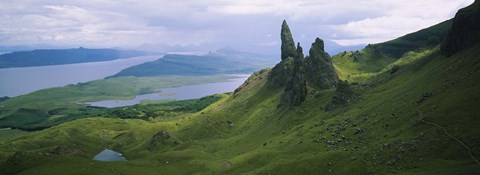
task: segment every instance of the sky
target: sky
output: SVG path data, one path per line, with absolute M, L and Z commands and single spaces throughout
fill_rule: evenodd
M 295 40 L 301 43 L 304 47 L 310 45 L 316 37 L 332 41 L 344 46 L 349 46 L 383 42 L 425 28 L 454 17 L 457 10 L 471 4 L 475 0 L 423 0 L 419 1 L 403 0 L 246 0 L 183 0 L 179 1 L 167 0 L 54 0 L 47 1 L 38 0 L 1 0 L 0 5 L 0 45 L 6 46 L 43 44 L 66 47 L 104 47 L 169 49 L 176 48 L 199 49 L 213 49 L 227 46 L 241 50 L 261 52 L 276 52 L 280 47 L 280 26 L 284 18 L 288 21 Z

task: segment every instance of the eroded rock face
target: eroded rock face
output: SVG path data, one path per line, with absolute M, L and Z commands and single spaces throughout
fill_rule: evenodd
M 474 45 L 480 42 L 480 1 L 476 0 L 473 4 L 469 6 L 458 11 L 455 16 L 454 21 L 452 27 L 449 32 L 441 47 L 442 53 L 448 56 L 452 55 L 456 53 L 461 50 L 465 49 Z
M 338 81 L 338 77 L 333 67 L 332 63 L 331 58 L 328 53 L 325 52 L 324 47 L 324 41 L 317 37 L 315 41 L 312 45 L 309 51 L 309 57 L 307 57 L 305 61 L 306 63 L 306 72 L 307 78 L 310 84 L 317 87 L 321 89 L 325 89 L 334 88 Z

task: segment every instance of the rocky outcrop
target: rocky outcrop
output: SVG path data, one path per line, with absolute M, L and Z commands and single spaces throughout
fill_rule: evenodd
M 458 11 L 455 16 L 454 21 L 452 27 L 449 32 L 441 47 L 442 53 L 448 56 L 452 55 L 456 53 L 461 50 L 465 49 L 474 45 L 480 42 L 480 1 L 476 0 L 473 4 L 469 6 Z
M 278 107 L 287 106 L 291 105 L 296 106 L 300 105 L 306 99 L 308 91 L 307 85 L 310 85 L 315 88 L 325 89 L 334 88 L 338 80 L 337 76 L 332 65 L 331 58 L 324 50 L 324 43 L 322 39 L 317 38 L 313 44 L 309 52 L 310 56 L 305 59 L 303 54 L 303 50 L 299 43 L 298 43 L 297 47 L 295 47 L 291 32 L 286 21 L 283 20 L 281 32 L 281 62 L 276 65 L 272 70 L 269 76 L 270 85 L 276 88 L 284 88 L 284 93 L 282 96 Z
M 163 144 L 167 144 L 169 139 L 170 139 L 170 133 L 167 131 L 163 130 L 156 133 L 150 140 L 147 145 L 149 150 L 153 149 L 154 148 L 158 145 Z
M 338 77 L 333 67 L 332 63 L 331 58 L 328 53 L 325 52 L 324 47 L 324 41 L 317 37 L 315 41 L 312 45 L 309 51 L 309 56 L 305 59 L 306 65 L 306 72 L 307 78 L 310 84 L 311 85 L 317 87 L 321 89 L 326 89 L 333 88 L 337 85 Z
M 291 32 L 288 25 L 286 21 L 284 20 L 282 24 L 281 33 L 281 42 L 282 40 L 281 47 L 281 59 L 283 60 L 289 57 L 294 57 L 296 52 L 295 43 L 292 36 Z
M 339 107 L 344 107 L 349 105 L 354 99 L 354 92 L 348 83 L 348 82 L 339 80 L 336 86 L 336 90 L 333 96 L 331 101 L 325 106 L 325 111 L 329 111 L 335 109 Z

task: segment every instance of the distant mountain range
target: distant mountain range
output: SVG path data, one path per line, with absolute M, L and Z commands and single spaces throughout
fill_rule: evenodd
M 205 44 L 197 45 L 193 44 L 187 45 L 172 45 L 174 46 L 163 44 L 145 44 L 133 49 L 138 50 L 158 52 L 158 51 L 165 52 L 203 52 L 211 50 L 214 50 L 218 48 L 225 47 L 225 45 L 211 44 Z M 261 46 L 255 45 L 237 45 L 233 46 L 235 49 L 247 51 L 251 53 L 261 53 L 271 55 L 275 55 L 279 57 L 278 53 L 278 49 L 279 45 L 265 45 Z M 330 40 L 324 40 L 325 44 L 325 51 L 331 55 L 334 55 L 341 52 L 346 51 L 351 51 L 360 50 L 364 48 L 367 44 L 362 44 L 350 46 L 344 46 Z M 309 43 L 306 41 L 300 40 L 297 42 L 304 43 Z
M 128 58 L 132 57 L 150 55 L 157 54 L 152 52 L 129 50 L 105 49 L 90 49 L 79 47 L 81 48 L 69 49 L 41 49 L 30 51 L 21 51 L 4 54 L 0 56 L 0 68 L 21 67 L 42 66 L 53 65 L 57 65 L 89 62 L 108 61 L 118 59 Z
M 202 75 L 221 74 L 244 73 L 250 73 L 275 64 L 275 56 L 271 56 L 251 53 L 239 51 L 231 48 L 225 48 L 203 55 L 191 55 L 169 54 L 158 60 L 130 67 L 123 70 L 112 77 L 127 76 L 135 76 L 139 77 L 148 76 L 171 75 Z

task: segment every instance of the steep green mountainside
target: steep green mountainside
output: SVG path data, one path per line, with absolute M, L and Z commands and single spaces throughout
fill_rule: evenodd
M 57 65 L 79 63 L 91 62 L 108 61 L 117 59 L 128 58 L 139 56 L 151 55 L 156 54 L 150 52 L 127 50 L 103 49 L 94 49 L 78 48 L 76 49 L 42 49 L 30 51 L 22 51 L 4 54 L 0 56 L 0 68 L 19 67 L 41 66 L 52 65 Z
M 480 154 L 480 132 L 477 127 L 480 121 L 476 115 L 479 111 L 477 100 L 480 96 L 477 92 L 480 74 L 480 63 L 476 55 L 480 54 L 480 45 L 449 58 L 439 55 L 438 49 L 430 52 L 425 56 L 412 58 L 393 74 L 386 71 L 372 78 L 372 87 L 354 86 L 358 95 L 350 105 L 326 113 L 324 107 L 335 92 L 327 90 L 308 95 L 306 100 L 301 106 L 282 109 L 276 109 L 283 92 L 282 88 L 270 89 L 268 79 L 269 70 L 252 75 L 235 93 L 197 113 L 151 122 L 134 119 L 129 120 L 100 118 L 80 119 L 45 130 L 28 134 L 0 146 L 4 163 L 1 168 L 3 172 L 20 172 L 24 174 L 53 174 L 68 171 L 74 174 L 100 174 L 104 173 L 143 174 L 156 174 L 160 173 L 175 174 L 289 174 L 293 172 L 303 174 L 447 174 L 457 173 L 464 174 L 479 172 L 480 168 L 472 159 L 470 154 L 478 158 Z M 130 160 L 126 162 L 98 162 L 90 159 L 106 147 L 121 152 Z M 168 137 L 161 135 L 165 131 L 169 132 Z M 467 149 L 459 141 L 466 145 Z
M 478 174 L 480 170 L 480 116 L 479 100 L 480 74 L 480 42 L 447 57 L 443 54 L 439 44 L 431 48 L 414 49 L 376 71 L 366 73 L 360 78 L 352 78 L 347 82 L 333 78 L 331 59 L 324 51 L 323 42 L 319 39 L 312 44 L 309 55 L 304 59 L 300 45 L 295 46 L 285 21 L 282 27 L 282 53 L 281 62 L 271 69 L 265 69 L 255 73 L 241 86 L 231 94 L 198 112 L 158 118 L 149 121 L 137 119 L 97 118 L 79 119 L 37 132 L 23 133 L 0 144 L 0 173 L 5 174 L 89 174 L 361 174 Z M 100 162 L 91 160 L 93 156 L 106 148 L 121 152 L 129 160 L 124 162 Z M 336 86 L 324 86 L 313 81 L 307 73 L 318 72 L 322 73 L 319 77 Z M 285 78 L 283 83 L 279 77 Z M 131 112 L 136 110 L 124 109 Z
M 378 72 L 388 65 L 392 63 L 403 56 L 407 56 L 410 51 L 418 52 L 419 51 L 432 49 L 442 42 L 445 38 L 454 20 L 452 19 L 414 33 L 409 34 L 393 40 L 377 44 L 372 44 L 361 50 L 340 53 L 333 56 L 334 65 L 340 78 L 344 80 L 348 80 L 356 78 L 361 78 L 366 73 Z
M 208 54 L 199 56 L 195 55 L 187 55 L 169 54 L 158 60 L 141 64 L 127 68 L 111 77 L 128 76 L 134 76 L 141 77 L 148 76 L 171 75 L 201 75 L 224 74 L 250 73 L 259 70 L 262 68 L 270 66 L 274 64 L 274 60 L 269 56 L 237 51 L 230 48 L 225 48 L 217 51 L 208 53 Z

